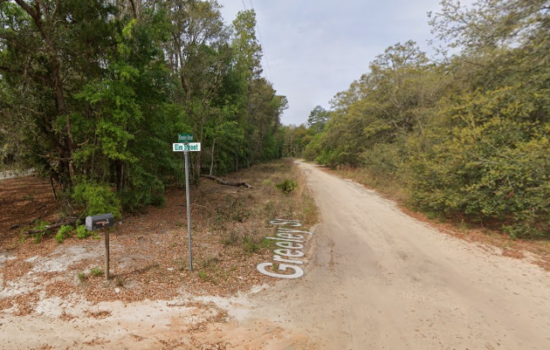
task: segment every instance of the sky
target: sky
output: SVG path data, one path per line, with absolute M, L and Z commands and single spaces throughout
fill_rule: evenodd
M 218 0 L 223 7 L 221 13 L 228 25 L 234 20 L 238 11 L 252 8 L 256 11 L 257 27 L 257 35 L 261 40 L 264 57 L 262 63 L 264 76 L 272 82 L 278 94 L 286 96 L 289 102 L 289 107 L 284 113 L 281 120 L 284 125 L 306 123 L 310 112 L 317 104 L 330 110 L 330 101 L 338 92 L 346 90 L 352 82 L 368 71 L 369 64 L 378 55 L 383 53 L 386 48 L 399 42 L 403 43 L 414 39 L 423 51 L 432 52 L 426 40 L 433 38 L 428 22 L 427 11 L 439 12 L 439 0 L 300 0 Z

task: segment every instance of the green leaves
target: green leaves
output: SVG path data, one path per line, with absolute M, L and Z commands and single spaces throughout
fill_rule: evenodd
M 165 184 L 182 182 L 181 155 L 172 152 L 171 144 L 180 132 L 192 133 L 205 151 L 191 156 L 193 176 L 197 180 L 202 170 L 224 173 L 281 155 L 280 116 L 289 101 L 277 94 L 271 83 L 261 77 L 261 49 L 254 32 L 256 20 L 254 11 L 241 12 L 231 28 L 225 25 L 216 1 L 167 0 L 143 2 L 138 11 L 129 10 L 125 2 L 108 2 L 101 0 L 66 0 L 62 1 L 43 1 L 40 8 L 10 1 L 0 1 L 0 156 L 25 160 L 40 173 L 60 182 L 65 195 L 78 202 L 84 211 L 113 207 L 134 211 L 149 205 L 163 205 Z
M 303 154 L 308 158 L 335 167 L 342 164 L 364 167 L 371 180 L 385 179 L 404 187 L 411 194 L 410 203 L 430 212 L 498 225 L 515 237 L 532 237 L 550 234 L 550 181 L 550 150 L 548 145 L 550 132 L 550 75 L 548 35 L 550 28 L 545 1 L 526 2 L 519 0 L 482 0 L 467 8 L 452 0 L 444 0 L 440 11 L 430 21 L 438 38 L 449 41 L 448 48 L 459 48 L 463 50 L 438 62 L 430 62 L 412 41 L 391 46 L 370 64 L 370 71 L 351 84 L 349 89 L 336 95 L 332 101 L 331 119 L 309 144 Z
M 413 196 L 418 205 L 429 210 L 443 211 L 449 214 L 465 214 L 476 220 L 501 220 L 516 236 L 542 234 L 548 231 L 547 217 L 550 212 L 548 177 L 550 173 L 550 166 L 548 138 L 540 132 L 542 125 L 531 118 L 536 111 L 529 107 L 537 104 L 537 98 L 523 95 L 523 87 L 519 85 L 515 87 L 506 87 L 485 93 L 479 92 L 464 95 L 450 108 L 446 110 L 454 125 L 451 129 L 434 129 L 434 132 L 446 134 L 446 138 L 433 138 L 434 146 L 421 157 L 417 157 L 412 163 L 414 177 Z
M 72 196 L 76 203 L 84 208 L 83 216 L 96 215 L 108 213 L 112 213 L 115 219 L 121 218 L 120 203 L 115 193 L 111 191 L 107 185 L 82 180 L 75 188 Z

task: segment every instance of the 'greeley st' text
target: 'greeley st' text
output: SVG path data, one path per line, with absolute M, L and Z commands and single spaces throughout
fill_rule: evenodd
M 309 232 L 296 229 L 294 228 L 302 226 L 299 220 L 293 220 L 275 219 L 268 222 L 277 226 L 277 232 L 274 237 L 266 237 L 266 239 L 275 240 L 275 245 L 279 248 L 274 250 L 273 263 L 261 263 L 257 265 L 257 270 L 261 273 L 272 277 L 288 279 L 293 279 L 302 277 L 305 271 L 299 266 L 304 264 L 302 260 L 295 260 L 303 257 L 305 252 L 301 251 L 304 247 L 305 238 L 304 234 L 313 235 Z M 280 273 L 268 271 L 268 266 L 272 271 L 274 266 L 278 266 L 278 271 L 287 273 Z

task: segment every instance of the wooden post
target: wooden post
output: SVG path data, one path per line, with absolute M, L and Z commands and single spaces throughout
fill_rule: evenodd
M 109 251 L 109 229 L 108 229 L 106 230 L 105 231 L 105 274 L 106 280 L 109 280 L 109 256 L 110 252 Z
M 92 231 L 100 229 L 104 230 L 105 234 L 105 275 L 107 281 L 110 277 L 109 268 L 110 255 L 109 242 L 109 238 L 110 230 L 109 228 L 114 226 L 114 217 L 112 213 L 103 214 L 92 216 L 87 216 L 85 220 L 85 226 L 87 231 Z

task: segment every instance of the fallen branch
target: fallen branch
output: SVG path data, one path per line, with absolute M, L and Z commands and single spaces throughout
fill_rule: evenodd
M 45 214 L 44 212 L 43 214 L 36 218 L 29 221 L 27 225 L 26 226 L 30 225 L 33 225 L 36 221 L 40 220 Z M 10 227 L 9 230 L 13 230 L 14 229 L 19 228 L 26 225 L 26 224 L 15 224 Z
M 78 218 L 74 218 L 69 221 L 66 222 L 49 225 L 47 225 L 42 229 L 29 230 L 24 232 L 26 234 L 32 234 L 44 232 L 59 228 L 64 225 L 73 225 L 76 223 L 77 219 Z
M 245 182 L 236 182 L 224 180 L 223 179 L 208 175 L 202 175 L 200 176 L 214 181 L 220 184 L 230 186 L 237 186 L 235 187 L 243 186 L 250 189 L 254 188 Z

